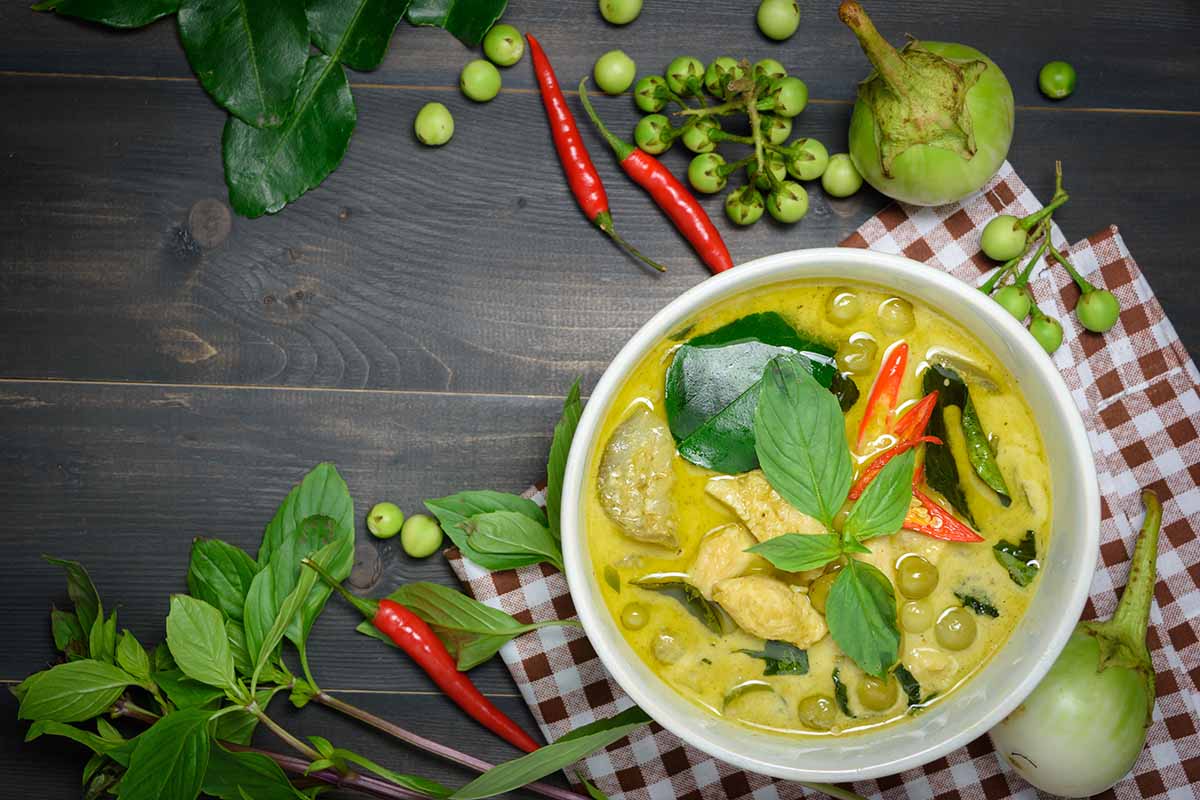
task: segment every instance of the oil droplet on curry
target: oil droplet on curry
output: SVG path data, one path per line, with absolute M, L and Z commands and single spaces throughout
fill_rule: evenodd
M 799 282 L 741 294 L 704 313 L 655 347 L 635 369 L 608 409 L 589 466 L 587 539 L 596 578 L 615 623 L 639 657 L 673 689 L 717 715 L 755 728 L 800 735 L 845 735 L 898 721 L 948 696 L 998 651 L 1021 618 L 1037 585 L 1039 560 L 1049 544 L 1051 510 L 1049 472 L 1036 423 L 1012 376 L 979 342 L 939 310 L 873 286 Z M 865 541 L 871 553 L 843 554 L 821 568 L 788 572 L 747 549 L 778 536 L 838 533 L 852 501 L 827 526 L 784 501 L 758 467 L 753 448 L 754 383 L 772 353 L 805 354 L 817 379 L 839 399 L 857 486 L 900 451 L 917 450 L 913 495 L 903 529 Z M 883 675 L 868 675 L 837 646 L 826 622 L 828 591 L 848 558 L 862 559 L 879 570 L 891 584 L 899 643 L 895 661 Z

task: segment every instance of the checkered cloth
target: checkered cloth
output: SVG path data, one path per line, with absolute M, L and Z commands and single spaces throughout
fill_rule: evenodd
M 1039 264 L 1032 283 L 1038 305 L 1065 325 L 1064 346 L 1053 355 L 1081 411 L 1096 458 L 1102 498 L 1101 560 L 1093 580 L 1085 617 L 1108 616 L 1114 611 L 1141 518 L 1140 487 L 1153 487 L 1164 504 L 1163 523 L 1149 642 L 1157 675 L 1158 696 L 1146 747 L 1131 774 L 1103 797 L 1183 800 L 1200 794 L 1200 537 L 1200 376 L 1114 226 L 1070 246 L 1068 256 L 1081 273 L 1115 292 L 1123 308 L 1118 325 L 1104 337 L 1084 332 L 1069 313 L 1079 292 L 1062 269 Z M 689 747 L 657 725 L 650 725 L 568 770 L 568 779 L 583 773 L 609 796 L 638 800 L 681 798 L 774 800 L 816 795 L 801 786 L 738 770 Z M 997 212 L 1025 215 L 1041 206 L 1007 163 L 985 191 L 958 205 L 927 209 L 893 205 L 866 222 L 842 245 L 903 254 L 975 284 L 992 265 L 979 251 L 979 231 Z M 557 626 L 520 637 L 500 652 L 548 741 L 580 725 L 615 714 L 633 703 L 607 674 L 582 632 Z M 986 736 L 923 767 L 849 787 L 865 796 L 888 798 L 1035 798 L 1039 795 L 996 756 Z M 574 616 L 565 578 L 546 564 L 491 574 L 450 550 L 451 565 L 472 596 L 526 621 Z M 1051 231 L 1057 248 L 1067 245 L 1060 230 Z

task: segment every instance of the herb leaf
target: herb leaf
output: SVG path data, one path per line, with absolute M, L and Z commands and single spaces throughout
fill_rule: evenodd
M 480 800 L 518 788 L 567 766 L 595 751 L 611 744 L 651 721 L 648 715 L 638 707 L 634 706 L 610 718 L 594 722 L 576 729 L 534 752 L 495 766 L 451 795 L 452 800 Z
M 230 690 L 236 687 L 236 675 L 222 616 L 218 610 L 204 601 L 185 595 L 174 595 L 171 599 L 171 607 L 166 622 L 168 647 L 182 672 L 190 678 L 204 684 Z
M 89 649 L 92 658 L 104 661 L 108 663 L 115 663 L 116 631 L 117 615 L 115 610 L 108 618 L 98 617 L 92 627 L 89 638 Z
M 540 525 L 547 525 L 546 513 L 533 501 L 511 494 L 487 490 L 462 492 L 444 497 L 425 501 L 426 508 L 437 517 L 442 528 L 466 558 L 485 569 L 494 570 L 512 569 L 536 563 L 542 559 L 534 554 L 498 554 L 479 551 L 470 545 L 468 532 L 460 526 L 474 516 L 497 511 L 510 511 L 522 514 Z
M 764 676 L 785 675 L 803 675 L 809 672 L 809 661 L 807 652 L 791 643 L 775 640 L 767 640 L 761 650 L 740 649 L 737 652 L 765 661 Z
M 435 781 L 416 776 L 398 773 L 386 768 L 371 760 L 352 751 L 342 748 L 333 748 L 329 757 L 336 761 L 341 760 L 355 764 L 380 776 L 394 784 L 420 793 L 431 797 L 440 798 L 448 797 L 452 793 L 450 789 Z
M 998 618 L 999 614 L 998 609 L 985 598 L 980 597 L 963 593 L 955 592 L 954 595 L 962 604 L 966 608 L 972 610 L 975 614 L 994 618 Z
M 65 654 L 69 660 L 88 657 L 88 647 L 87 638 L 76 614 L 68 611 L 63 611 L 52 606 L 51 613 L 51 628 L 56 649 Z
M 343 67 L 334 59 L 322 54 L 309 55 L 291 113 L 281 126 L 270 128 L 256 128 L 231 115 L 224 129 L 222 147 L 230 204 L 238 213 L 251 218 L 277 211 L 323 181 L 341 163 L 355 126 L 357 114 Z
M 459 671 L 466 671 L 491 658 L 499 648 L 516 636 L 542 627 L 572 624 L 568 621 L 554 620 L 528 624 L 522 624 L 504 611 L 490 607 L 452 588 L 434 583 L 418 582 L 403 585 L 387 597 L 405 606 L 428 624 L 457 661 Z M 394 643 L 371 624 L 367 619 L 356 628 L 359 632 L 385 642 L 394 647 Z
M 991 443 L 979 417 L 976 408 L 968 392 L 965 405 L 962 410 L 961 425 L 964 436 L 969 461 L 976 473 L 998 496 L 1003 506 L 1008 507 L 1012 502 L 1005 480 L 997 462 Z
M 270 628 L 257 643 L 257 652 L 251 648 L 251 641 L 247 639 L 248 652 L 254 660 L 254 670 L 251 682 L 252 688 L 262 671 L 273 656 L 274 652 L 286 633 L 295 623 L 296 617 L 305 606 L 311 595 L 317 591 L 315 585 L 319 577 L 315 570 L 304 568 L 290 593 L 279 603 L 275 618 Z M 341 542 L 333 541 L 308 557 L 330 573 L 332 562 L 339 557 L 342 546 Z M 263 572 L 275 572 L 273 567 Z
M 240 548 L 220 540 L 198 537 L 193 542 L 187 578 L 189 594 L 217 608 L 227 618 L 241 622 L 246 596 L 255 575 L 259 570 L 258 564 Z
M 33 722 L 26 734 L 25 741 L 30 742 L 44 735 L 57 736 L 70 739 L 88 748 L 97 754 L 121 758 L 120 754 L 129 744 L 123 739 L 113 739 L 90 732 L 68 724 L 44 719 L 40 719 Z
M 333 536 L 344 536 L 348 532 L 353 539 L 354 527 L 354 505 L 347 486 L 334 466 L 327 462 L 318 465 L 306 474 L 298 485 L 292 488 L 266 528 L 257 558 L 259 569 L 264 568 L 270 563 L 276 552 L 288 543 L 309 518 L 320 516 L 331 518 L 337 526 Z
M 835 699 L 840 711 L 847 717 L 854 718 L 855 716 L 850 709 L 848 695 L 848 689 L 845 683 L 841 680 L 840 673 L 840 668 L 835 667 L 832 673 L 832 680 L 834 688 Z
M 128 686 L 139 683 L 135 678 L 116 666 L 92 659 L 84 659 L 59 665 L 37 674 L 23 683 L 18 715 L 20 719 L 74 722 L 90 719 L 108 709 Z
M 468 534 L 468 540 L 474 551 L 496 555 L 534 557 L 534 562 L 547 561 L 560 570 L 564 570 L 561 550 L 558 543 L 546 527 L 518 511 L 497 511 L 474 516 L 461 525 Z
M 118 639 L 116 647 L 116 663 L 129 674 L 137 678 L 145 684 L 151 680 L 150 660 L 146 651 L 129 630 L 125 629 Z
M 179 6 L 179 0 L 44 0 L 31 7 L 38 11 L 54 11 L 59 14 L 95 22 L 118 28 L 136 28 L 145 26 L 157 19 L 175 12 Z
M 67 572 L 67 587 L 68 595 L 72 602 L 82 630 L 88 633 L 92 628 L 96 619 L 103 614 L 103 607 L 98 592 L 87 571 L 79 562 L 51 557 L 43 554 L 42 558 L 49 564 L 61 567 Z
M 180 669 L 154 672 L 154 681 L 163 691 L 169 700 L 179 708 L 198 707 L 205 706 L 223 697 L 224 691 L 215 687 L 195 681 L 185 676 Z
M 508 0 L 413 0 L 407 12 L 407 19 L 412 25 L 436 26 L 447 30 L 466 45 L 472 47 L 478 45 L 487 32 L 503 13 Z
M 961 483 L 956 462 L 950 447 L 944 415 L 945 408 L 952 406 L 965 407 L 967 400 L 967 388 L 957 373 L 944 365 L 932 364 L 923 375 L 923 394 L 938 391 L 938 397 L 927 428 L 927 433 L 941 440 L 944 444 L 927 443 L 925 447 L 925 479 L 929 486 L 941 493 L 972 527 L 976 527 L 976 523 L 970 511 Z
M 642 578 L 630 581 L 630 585 L 651 591 L 657 592 L 676 600 L 691 614 L 713 633 L 720 635 L 724 632 L 722 613 L 717 605 L 706 599 L 698 589 L 681 578 L 669 577 L 646 576 Z
M 845 423 L 836 399 L 809 374 L 802 356 L 778 356 L 767 366 L 755 416 L 756 452 L 765 476 L 774 489 L 797 509 L 831 527 L 834 515 L 839 511 L 848 494 L 852 478 L 852 464 L 845 437 Z
M 761 555 L 779 569 L 790 572 L 799 572 L 819 568 L 839 557 L 842 553 L 839 536 L 835 534 L 798 534 L 792 533 L 772 538 L 751 546 L 747 551 Z
M 263 754 L 246 752 L 231 752 L 213 740 L 202 786 L 203 794 L 227 800 L 241 800 L 240 787 L 256 800 L 295 800 L 306 797 L 296 790 L 276 762 Z
M 1010 577 L 1017 585 L 1025 587 L 1032 583 L 1038 572 L 1040 566 L 1036 560 L 1036 539 L 1034 531 L 1029 530 L 1017 545 L 1004 540 L 998 541 L 993 548 L 994 557 L 1008 572 Z
M 571 444 L 582 413 L 582 404 L 580 400 L 580 384 L 577 378 L 566 396 L 560 418 L 555 427 L 547 465 L 546 512 L 549 530 L 556 540 L 561 540 L 561 503 L 562 485 Z
M 919 683 L 907 668 L 902 664 L 897 664 L 893 672 L 901 688 L 904 692 L 906 696 L 908 706 L 912 707 L 921 704 L 921 688 Z
M 277 0 L 268 4 L 236 0 L 181 0 L 177 19 L 179 35 L 191 66 L 203 86 L 219 105 L 254 127 L 273 127 L 281 124 L 288 115 L 305 66 L 309 45 L 304 3 L 300 0 Z
M 409 0 L 306 0 L 308 23 L 313 43 L 321 50 L 355 70 L 368 71 L 376 69 L 383 60 L 395 29 L 410 5 Z
M 845 538 L 860 541 L 883 535 L 890 535 L 901 528 L 908 511 L 912 495 L 912 483 L 916 454 L 915 449 L 909 449 L 886 464 L 852 507 L 843 527 Z
M 208 721 L 213 712 L 200 709 L 184 709 L 167 714 L 140 735 L 129 762 L 129 767 L 121 781 L 120 796 L 122 800 L 158 800 L 162 798 L 194 798 L 200 793 L 209 758 L 210 744 Z
M 896 624 L 896 602 L 892 585 L 884 574 L 871 565 L 856 559 L 850 559 L 838 574 L 829 592 L 826 603 L 826 620 L 834 641 L 864 672 L 882 678 L 897 659 L 900 637 Z

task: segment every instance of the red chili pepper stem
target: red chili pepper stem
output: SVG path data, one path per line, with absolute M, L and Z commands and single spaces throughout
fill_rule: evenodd
M 599 213 L 592 221 L 600 230 L 606 234 L 617 244 L 633 256 L 652 268 L 660 272 L 666 272 L 666 267 L 644 255 L 635 247 L 622 238 L 615 229 L 610 212 L 606 210 Z
M 637 150 L 636 146 L 624 141 L 612 133 L 604 124 L 588 98 L 585 87 L 588 79 L 586 75 L 580 82 L 579 91 L 581 102 L 589 118 L 596 127 L 615 153 L 619 161 L 623 161 L 628 158 Z

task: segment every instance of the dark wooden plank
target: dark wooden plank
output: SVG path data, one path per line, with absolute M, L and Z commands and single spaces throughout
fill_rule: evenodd
M 0 687 L 0 748 L 8 754 L 0 771 L 7 789 L 18 796 L 48 800 L 69 800 L 80 797 L 79 776 L 88 753 L 85 749 L 60 738 L 46 737 L 27 744 L 22 741 L 28 724 L 16 720 L 16 701 L 4 687 Z M 300 735 L 322 735 L 338 746 L 349 748 L 397 771 L 434 779 L 454 788 L 466 784 L 475 774 L 397 742 L 339 714 L 313 704 L 297 712 L 282 697 L 269 708 L 272 716 L 289 730 Z M 439 695 L 394 695 L 338 692 L 340 698 L 433 739 L 494 763 L 515 757 L 515 751 L 483 729 L 465 720 L 457 708 Z M 496 698 L 497 706 L 530 730 L 536 729 L 527 708 L 518 698 Z M 256 745 L 279 752 L 287 752 L 286 747 L 266 731 L 258 733 Z M 347 800 L 362 796 L 342 791 L 328 796 Z M 565 779 L 560 772 L 547 780 L 566 787 Z M 527 792 L 514 792 L 510 797 L 535 797 Z M 129 728 L 130 736 L 137 730 L 136 725 Z
M 1058 57 L 1074 62 L 1081 78 L 1080 91 L 1067 105 L 1200 110 L 1200 61 L 1195 56 L 1195 42 L 1200 33 L 1200 5 L 1183 0 L 1161 0 L 1138 4 L 1135 14 L 1125 0 L 1071 0 L 1050 4 L 1035 1 L 996 3 L 954 0 L 938 3 L 936 14 L 925 0 L 866 3 L 881 31 L 898 44 L 907 32 L 931 39 L 970 43 L 995 59 L 1008 73 L 1019 103 L 1046 105 L 1036 88 L 1037 71 L 1044 62 Z M 814 97 L 851 98 L 855 82 L 866 74 L 865 61 L 851 35 L 836 18 L 836 2 L 804 3 L 800 32 L 784 44 L 771 43 L 756 31 L 752 3 L 695 3 L 688 0 L 659 0 L 647 4 L 635 24 L 622 29 L 604 24 L 593 3 L 513 2 L 505 20 L 539 35 L 565 80 L 578 80 L 602 51 L 622 47 L 647 71 L 662 69 L 683 47 L 703 60 L 726 54 L 754 59 L 772 54 L 807 80 Z M 113 32 L 88 24 L 30 11 L 23 3 L 0 6 L 0 29 L 9 34 L 0 58 L 0 69 L 180 77 L 190 75 L 172 20 L 162 20 L 141 31 Z M 401 26 L 382 68 L 357 79 L 395 84 L 454 85 L 461 65 L 474 55 L 445 32 Z M 509 86 L 530 87 L 533 79 L 526 63 L 504 74 Z
M 343 166 L 322 186 L 276 216 L 257 220 L 233 219 L 229 237 L 206 247 L 188 233 L 192 210 L 225 196 L 218 146 L 222 116 L 195 85 L 0 77 L 0 103 L 40 110 L 22 125 L 3 128 L 0 180 L 9 190 L 0 202 L 0 308 L 7 336 L 0 338 L 0 376 L 204 383 L 368 387 L 554 394 L 580 373 L 593 380 L 635 328 L 672 298 L 707 275 L 647 197 L 623 177 L 591 131 L 586 132 L 608 185 L 618 225 L 629 239 L 670 265 L 666 276 L 648 275 L 585 222 L 566 189 L 536 96 L 513 94 L 479 107 L 450 92 L 359 90 L 360 125 Z M 1190 247 L 1188 213 L 1193 193 L 1189 177 L 1200 171 L 1200 117 L 1025 111 L 1021 112 L 1011 160 L 1043 198 L 1051 193 L 1053 159 L 1063 158 L 1073 199 L 1058 217 L 1070 235 L 1080 238 L 1110 223 L 1119 224 L 1193 353 L 1200 347 L 1200 294 L 1184 290 L 1190 271 L 1178 255 Z M 832 201 L 814 186 L 810 215 L 795 228 L 766 223 L 738 231 L 725 220 L 718 196 L 705 200 L 739 262 L 786 249 L 836 244 L 885 201 L 869 190 L 847 201 Z M 459 119 L 455 141 L 440 151 L 421 148 L 407 131 L 418 106 L 432 96 L 448 100 Z M 834 144 L 844 140 L 848 107 L 813 103 L 795 129 Z M 618 130 L 629 130 L 636 117 L 629 102 L 613 98 L 600 106 Z M 669 152 L 667 162 L 682 172 L 688 153 Z
M 457 585 L 441 555 L 417 561 L 403 555 L 398 538 L 380 542 L 367 535 L 362 520 L 371 504 L 387 497 L 411 513 L 421 509 L 420 500 L 472 488 L 519 491 L 542 477 L 550 433 L 560 404 L 556 398 L 516 397 L 493 398 L 396 393 L 197 389 L 0 382 L 0 502 L 8 520 L 0 533 L 0 585 L 6 586 L 6 646 L 0 649 L 0 679 L 18 680 L 43 667 L 53 654 L 46 614 L 51 602 L 66 603 L 63 573 L 39 559 L 42 552 L 79 560 L 89 568 L 108 608 L 119 608 L 120 622 L 148 644 L 161 640 L 170 593 L 184 590 L 190 543 L 196 534 L 223 538 L 255 554 L 264 527 L 291 486 L 319 460 L 337 463 L 355 498 L 362 555 L 378 555 L 380 577 L 363 592 L 383 595 L 404 581 L 433 580 Z M 354 632 L 359 616 L 347 604 L 332 600 L 313 633 L 309 656 L 318 681 L 331 688 L 432 691 L 434 685 L 397 651 Z M 472 673 L 486 691 L 513 693 L 512 681 L 498 660 Z

